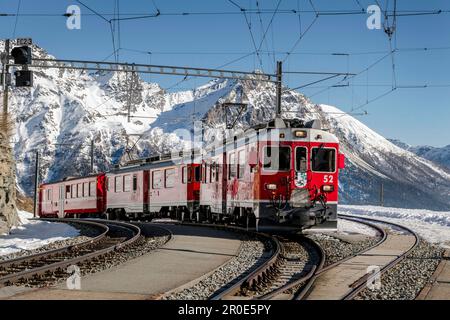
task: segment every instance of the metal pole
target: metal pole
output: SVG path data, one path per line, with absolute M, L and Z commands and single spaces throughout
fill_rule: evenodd
M 9 84 L 7 80 L 7 75 L 9 71 L 9 67 L 8 62 L 10 47 L 10 41 L 8 38 L 5 42 L 5 47 L 4 56 L 2 62 L 2 77 L 3 99 L 3 113 L 5 124 L 6 125 L 6 122 L 8 110 L 8 94 Z M 5 127 L 6 130 L 6 126 Z
M 90 173 L 94 173 L 94 141 L 92 138 L 91 142 L 90 155 Z
M 35 158 L 35 174 L 34 179 L 35 183 L 34 192 L 34 207 L 33 216 L 36 217 L 37 215 L 38 207 L 39 187 L 39 166 L 40 168 L 39 159 L 39 153 L 40 152 L 36 151 Z
M 381 182 L 380 189 L 380 205 L 383 206 L 384 206 L 384 184 L 385 183 Z
M 277 61 L 277 73 L 276 92 L 276 117 L 280 117 L 281 113 L 281 105 L 282 85 L 282 63 L 281 61 Z

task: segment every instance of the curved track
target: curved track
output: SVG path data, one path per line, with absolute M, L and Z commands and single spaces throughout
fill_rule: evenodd
M 400 262 L 417 246 L 419 239 L 416 233 L 408 228 L 397 224 L 369 218 L 354 216 L 340 215 L 339 218 L 350 220 L 360 223 L 363 223 L 377 229 L 382 235 L 381 239 L 373 246 L 326 267 L 315 274 L 308 283 L 298 295 L 296 299 L 334 299 L 347 300 L 352 299 L 359 293 L 366 288 L 366 284 L 376 277 L 382 274 Z M 383 225 L 396 230 L 396 232 L 391 231 L 387 232 L 384 230 Z M 369 268 L 376 271 L 368 273 Z
M 42 277 L 48 277 L 54 272 L 64 271 L 68 266 L 94 259 L 113 251 L 118 250 L 138 241 L 141 237 L 141 231 L 139 227 L 128 223 L 118 222 L 71 219 L 42 219 L 47 221 L 73 223 L 89 225 L 100 229 L 101 233 L 97 237 L 81 243 L 14 259 L 4 261 L 0 263 L 0 286 L 12 285 L 16 282 L 32 278 L 39 280 Z

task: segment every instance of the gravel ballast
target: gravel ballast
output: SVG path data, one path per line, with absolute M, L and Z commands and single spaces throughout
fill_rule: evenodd
M 437 267 L 442 257 L 444 250 L 421 239 L 418 245 L 405 259 L 381 276 L 381 288 L 372 290 L 368 288 L 364 289 L 355 299 L 362 300 L 413 300 L 425 286 Z
M 259 260 L 264 258 L 264 254 L 270 251 L 266 243 L 243 236 L 240 249 L 237 255 L 213 272 L 210 275 L 191 286 L 163 297 L 163 299 L 170 300 L 204 300 L 209 298 L 214 294 L 229 284 L 244 276 L 245 272 L 252 270 Z

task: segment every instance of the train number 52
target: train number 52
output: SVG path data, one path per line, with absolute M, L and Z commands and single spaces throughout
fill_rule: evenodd
M 326 183 L 333 183 L 333 175 L 324 175 L 323 182 Z

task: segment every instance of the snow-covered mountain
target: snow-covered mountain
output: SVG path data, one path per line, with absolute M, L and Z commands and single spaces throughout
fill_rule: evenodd
M 450 169 L 450 145 L 442 147 L 436 147 L 424 145 L 418 146 L 412 146 L 401 141 L 396 139 L 389 139 L 391 142 L 404 149 L 412 152 L 423 158 L 427 159 L 447 168 Z
M 136 144 L 136 133 L 141 135 L 129 157 L 143 156 L 156 152 L 166 152 L 185 146 L 190 143 L 180 137 L 178 129 L 192 129 L 194 120 L 202 120 L 207 128 L 225 128 L 225 114 L 219 103 L 246 101 L 248 108 L 235 126 L 240 129 L 272 119 L 274 115 L 275 95 L 275 85 L 254 80 L 215 80 L 193 90 L 168 93 L 157 84 L 145 82 L 138 78 L 132 80 L 130 75 L 115 73 L 90 73 L 73 70 L 44 69 L 34 73 L 34 88 L 13 88 L 10 100 L 11 109 L 16 121 L 14 150 L 17 160 L 18 184 L 29 194 L 33 188 L 32 175 L 34 171 L 34 149 L 41 152 L 41 176 L 46 181 L 58 179 L 71 175 L 88 174 L 90 143 L 94 139 L 95 166 L 96 170 L 107 170 L 123 156 L 128 159 L 127 147 Z M 339 137 L 348 160 L 341 179 L 341 201 L 354 204 L 377 204 L 379 200 L 379 186 L 384 183 L 385 205 L 421 208 L 446 209 L 450 208 L 450 172 L 418 156 L 395 145 L 373 131 L 356 119 L 331 106 L 317 105 L 298 92 L 287 91 L 282 95 L 283 117 L 319 118 L 327 128 Z M 36 47 L 32 49 L 35 56 L 50 57 L 43 49 Z M 131 121 L 127 122 L 127 101 L 132 102 Z

